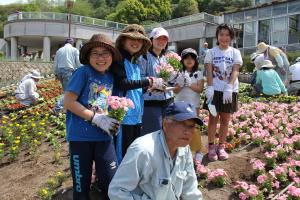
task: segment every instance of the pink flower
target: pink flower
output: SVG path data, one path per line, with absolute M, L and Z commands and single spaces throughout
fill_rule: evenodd
M 201 174 L 206 174 L 207 173 L 207 169 L 205 168 L 206 167 L 200 164 L 198 165 L 197 166 L 196 171 Z
M 262 160 L 257 159 L 253 159 L 255 160 L 251 160 L 250 163 L 252 163 L 252 168 L 255 170 L 264 170 L 265 165 L 266 164 L 261 161 Z
M 292 179 L 293 178 L 297 176 L 296 174 L 293 170 L 289 169 L 289 175 Z
M 235 186 L 232 186 L 236 189 L 239 189 L 240 188 L 245 191 L 248 190 L 249 186 L 248 183 L 247 183 L 243 181 L 237 181 Z
M 283 167 L 279 166 L 277 166 L 274 170 L 275 175 L 279 175 L 285 172 L 285 169 Z
M 279 181 L 276 181 L 272 183 L 272 187 L 273 187 L 277 189 L 281 188 L 280 187 L 280 185 Z
M 281 196 L 277 197 L 277 200 L 286 200 L 287 199 L 287 195 L 286 194 L 282 194 L 284 195 L 279 195 Z
M 267 177 L 264 175 L 259 175 L 257 178 L 258 183 L 260 183 L 260 184 L 264 183 Z
M 227 173 L 223 170 L 225 169 L 215 169 L 217 170 L 212 170 L 214 171 L 209 172 L 208 176 L 208 180 L 212 180 L 216 178 L 217 177 L 224 176 L 222 177 L 227 176 Z
M 273 151 L 269 153 L 270 152 L 267 152 L 265 154 L 266 158 L 270 159 L 275 158 L 277 158 L 277 152 Z
M 296 197 L 300 197 L 300 188 L 298 188 L 294 186 L 290 186 L 288 189 L 288 192 L 287 193 L 291 196 Z
M 256 197 L 258 194 L 258 190 L 257 186 L 253 185 L 249 185 L 249 189 L 248 190 L 249 196 L 254 197 Z
M 242 200 L 246 200 L 248 197 L 249 196 L 244 193 L 242 191 L 239 195 L 239 198 Z

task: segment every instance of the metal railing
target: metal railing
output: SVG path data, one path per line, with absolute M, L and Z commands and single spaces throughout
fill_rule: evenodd
M 203 12 L 195 14 L 166 21 L 159 23 L 155 23 L 148 25 L 144 26 L 147 31 L 151 30 L 156 27 L 164 27 L 175 26 L 183 24 L 190 23 L 198 21 L 204 21 L 216 24 L 220 23 L 220 17 L 212 15 Z M 68 13 L 45 12 L 20 12 L 18 13 L 10 14 L 8 17 L 8 22 L 12 21 L 21 20 L 46 20 L 63 21 L 68 22 Z M 83 16 L 77 15 L 72 15 L 72 23 L 76 23 L 90 25 L 100 26 L 108 28 L 114 28 L 112 29 L 122 30 L 127 24 L 115 22 L 107 20 L 100 19 Z
M 68 20 L 68 13 L 45 12 L 18 12 L 20 13 L 15 13 L 8 16 L 8 22 L 12 21 L 23 20 L 45 20 L 58 21 L 62 21 L 67 22 Z M 72 23 L 76 23 L 90 25 L 101 26 L 107 28 L 112 28 L 118 30 L 122 30 L 127 24 L 115 22 L 107 20 L 100 19 L 83 16 L 77 15 L 73 15 L 72 13 Z
M 216 24 L 219 24 L 221 21 L 219 16 L 216 16 L 202 12 L 203 13 L 198 13 L 196 14 L 183 17 L 177 18 L 159 23 L 155 23 L 148 25 L 144 26 L 147 31 L 151 30 L 156 27 L 164 27 L 175 26 L 183 24 L 191 23 L 199 21 L 204 21 Z

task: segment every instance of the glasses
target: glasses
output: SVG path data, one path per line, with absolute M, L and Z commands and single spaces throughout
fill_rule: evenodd
M 90 57 L 94 59 L 103 58 L 107 58 L 111 56 L 112 54 L 109 52 L 97 53 L 99 52 L 92 52 L 90 56 L 92 56 Z

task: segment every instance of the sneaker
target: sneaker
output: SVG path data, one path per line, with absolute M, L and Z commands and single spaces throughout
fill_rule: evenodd
M 211 161 L 217 161 L 218 160 L 218 156 L 216 150 L 216 146 L 214 145 L 209 145 L 208 150 L 208 159 Z
M 229 156 L 228 155 L 228 154 L 225 150 L 225 144 L 220 144 L 218 147 L 217 151 L 218 157 L 218 159 L 224 161 L 222 160 L 227 160 Z

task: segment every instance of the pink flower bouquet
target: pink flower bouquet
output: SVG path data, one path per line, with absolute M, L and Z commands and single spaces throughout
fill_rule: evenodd
M 225 170 L 223 169 L 217 169 L 215 170 L 214 170 L 208 173 L 208 181 L 215 185 L 215 186 L 219 187 L 223 187 L 227 182 L 227 178 L 228 176 Z
M 163 79 L 163 80 L 167 82 L 171 76 L 171 75 L 175 73 L 174 68 L 172 67 L 173 66 L 167 63 L 161 63 L 161 65 L 157 66 L 156 71 L 158 77 Z
M 180 71 L 182 69 L 181 58 L 177 53 L 173 52 L 170 52 L 166 54 L 167 62 L 173 67 L 175 71 Z
M 124 97 L 110 96 L 109 96 L 108 100 L 108 104 L 110 108 L 108 115 L 113 118 L 117 119 L 121 123 L 126 114 L 128 110 L 134 108 L 134 106 L 133 102 L 129 99 Z

